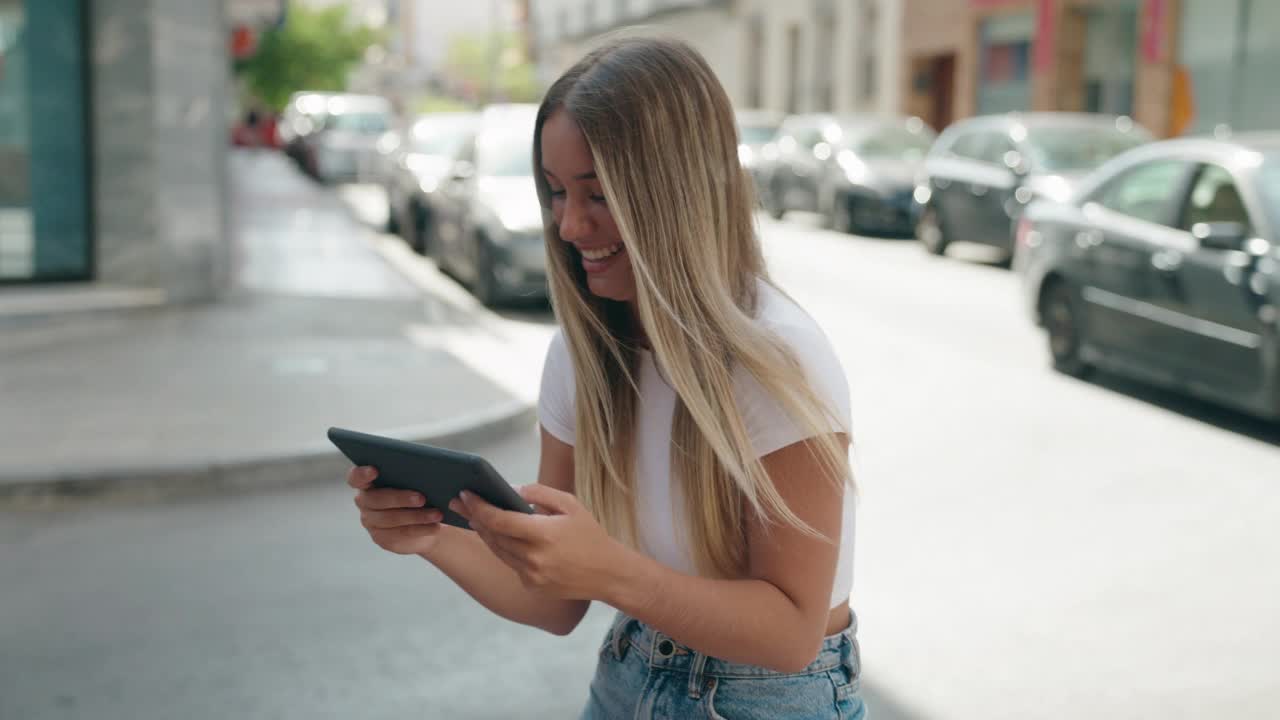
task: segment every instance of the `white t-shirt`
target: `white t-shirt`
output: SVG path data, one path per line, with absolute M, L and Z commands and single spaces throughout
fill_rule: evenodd
M 641 550 L 659 562 L 685 574 L 697 574 L 688 544 L 682 499 L 675 488 L 674 501 L 670 463 L 670 446 L 676 395 L 661 374 L 650 351 L 640 351 L 638 374 L 639 393 L 635 475 L 637 495 L 637 517 Z M 820 398 L 827 401 L 838 422 L 831 423 L 833 432 L 851 432 L 850 394 L 845 372 L 824 332 L 802 308 L 762 280 L 757 320 L 787 343 L 803 366 Z M 761 457 L 806 438 L 808 434 L 793 422 L 749 372 L 738 367 L 733 370 L 736 397 L 756 454 Z M 538 408 L 540 424 L 552 435 L 570 446 L 575 443 L 574 374 L 564 335 L 558 330 L 550 343 L 542 377 Z M 838 564 L 832 593 L 831 608 L 848 602 L 852 587 L 855 514 L 855 495 L 846 488 Z

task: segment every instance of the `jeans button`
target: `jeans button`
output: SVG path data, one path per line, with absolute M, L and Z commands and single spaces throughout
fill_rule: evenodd
M 673 643 L 669 640 L 664 639 L 659 644 L 657 649 L 660 655 L 664 657 L 670 657 L 674 652 L 675 648 Z

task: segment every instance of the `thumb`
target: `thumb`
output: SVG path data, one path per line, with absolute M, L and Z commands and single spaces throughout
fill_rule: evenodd
M 537 510 L 544 514 L 569 514 L 577 504 L 576 498 L 573 494 L 561 491 L 545 485 L 535 483 L 517 488 L 520 495 L 529 503 L 535 505 Z

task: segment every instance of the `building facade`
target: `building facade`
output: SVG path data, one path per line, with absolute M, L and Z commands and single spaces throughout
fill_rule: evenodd
M 229 263 L 225 184 L 227 41 L 222 5 L 201 0 L 0 0 L 0 285 L 84 281 L 106 286 L 154 290 L 172 302 L 215 298 L 224 285 Z
M 1280 4 L 1270 0 L 905 0 L 899 83 L 905 111 L 919 115 L 938 128 L 963 117 L 1016 110 L 1101 112 L 1128 115 L 1161 136 L 1207 131 L 1224 124 L 1239 129 L 1259 129 L 1280 126 L 1280 102 L 1267 83 L 1268 68 L 1280 67 Z
M 680 38 L 700 51 L 717 74 L 737 108 L 789 112 L 893 112 L 900 104 L 898 93 L 902 0 L 809 0 L 787 3 L 765 0 L 536 0 L 531 5 L 533 35 L 543 82 L 550 82 L 610 31 L 642 29 Z

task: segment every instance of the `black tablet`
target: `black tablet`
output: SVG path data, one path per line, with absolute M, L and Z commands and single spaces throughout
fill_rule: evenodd
M 462 452 L 333 427 L 326 433 L 331 442 L 357 466 L 373 466 L 379 471 L 374 486 L 413 490 L 426 497 L 427 505 L 443 511 L 443 523 L 470 530 L 467 520 L 448 509 L 448 504 L 466 489 L 498 508 L 532 514 L 535 510 L 482 457 Z

